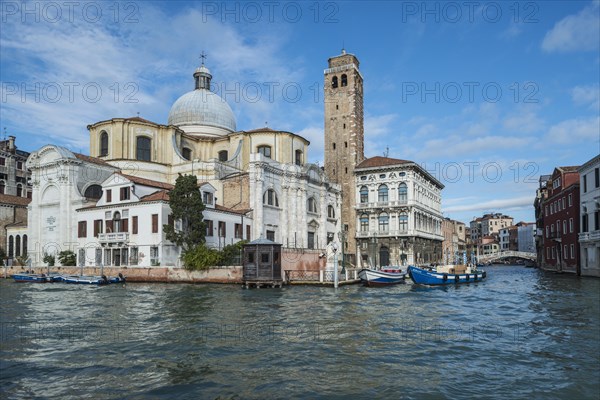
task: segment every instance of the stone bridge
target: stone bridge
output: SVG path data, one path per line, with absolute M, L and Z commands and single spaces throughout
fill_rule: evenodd
M 505 258 L 520 258 L 528 260 L 535 261 L 536 259 L 536 252 L 506 251 L 503 251 L 495 253 L 478 256 L 478 263 L 484 263 L 496 261 Z

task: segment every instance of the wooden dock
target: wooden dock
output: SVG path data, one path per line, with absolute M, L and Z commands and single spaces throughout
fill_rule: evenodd
M 243 281 L 243 285 L 246 289 L 255 288 L 282 288 L 283 286 L 283 281 L 281 280 L 245 280 Z

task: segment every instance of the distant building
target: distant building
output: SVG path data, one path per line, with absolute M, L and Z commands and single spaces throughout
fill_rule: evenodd
M 536 191 L 536 197 L 534 201 L 534 206 L 536 222 L 535 240 L 536 262 L 537 266 L 541 266 L 545 264 L 544 239 L 544 203 L 548 196 L 548 183 L 551 179 L 551 175 L 541 175 L 539 179 L 539 185 Z
M 535 245 L 536 223 L 529 223 L 521 222 L 516 226 L 518 227 L 517 232 L 518 237 L 517 241 L 518 245 L 516 250 L 522 252 L 527 252 L 534 253 L 536 248 Z
M 0 141 L 0 248 L 3 248 L 9 260 L 19 257 L 27 258 L 29 239 L 26 232 L 27 224 L 27 207 L 31 200 L 31 186 L 29 182 L 30 173 L 26 167 L 26 160 L 30 153 L 17 149 L 15 136 L 8 136 L 7 140 Z
M 412 161 L 402 160 L 385 157 L 373 157 L 365 160 L 355 167 L 356 200 L 356 235 L 360 266 L 380 266 L 442 262 L 442 231 L 441 192 L 443 185 L 420 166 Z
M 466 250 L 466 228 L 464 223 L 448 218 L 444 218 L 442 221 L 442 233 L 444 238 L 442 246 L 442 256 L 445 263 L 447 258 L 450 263 L 457 253 L 462 255 Z M 470 252 L 466 255 L 470 258 Z
M 544 216 L 543 221 L 543 244 L 544 260 L 541 265 L 542 269 L 579 273 L 579 244 L 578 240 L 579 228 L 579 194 L 579 175 L 577 166 L 556 167 L 547 185 L 548 196 L 542 203 Z
M 581 255 L 581 275 L 586 276 L 600 276 L 600 156 L 596 156 L 580 167 L 578 171 L 580 176 L 581 227 L 579 235 L 579 240 Z
M 484 254 L 482 247 L 485 236 L 488 237 L 487 242 L 489 241 L 489 237 L 494 237 L 499 250 L 501 247 L 500 231 L 503 229 L 513 225 L 513 218 L 509 216 L 499 213 L 487 213 L 480 217 L 474 218 L 470 223 L 470 236 L 474 246 L 478 247 L 479 254 Z M 507 230 L 505 233 L 506 247 L 505 251 L 509 249 L 509 233 Z M 488 246 L 489 251 L 490 246 Z
M 494 235 L 488 235 L 481 238 L 481 243 L 479 246 L 479 255 L 487 255 L 496 253 L 500 251 L 500 247 L 498 237 Z

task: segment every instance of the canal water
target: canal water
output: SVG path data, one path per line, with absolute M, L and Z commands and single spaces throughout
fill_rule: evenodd
M 322 398 L 357 399 L 392 398 L 423 399 L 492 398 L 597 399 L 600 392 L 600 280 L 548 273 L 519 266 L 491 266 L 486 281 L 462 286 L 424 287 L 407 284 L 383 288 L 368 288 L 355 285 L 338 288 L 298 286 L 275 289 L 246 290 L 234 285 L 135 284 L 87 287 L 58 284 L 17 284 L 5 279 L 0 282 L 0 398 L 121 399 L 171 399 Z

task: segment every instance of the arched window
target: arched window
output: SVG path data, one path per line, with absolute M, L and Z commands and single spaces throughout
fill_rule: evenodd
M 17 184 L 17 189 L 16 196 L 21 197 L 23 193 L 23 188 L 22 184 Z
M 5 183 L 4 181 L 0 181 L 0 194 L 5 194 Z
M 332 88 L 337 88 L 338 86 L 338 80 L 337 76 L 334 76 L 332 79 L 332 83 L 331 81 Z
M 388 189 L 387 185 L 383 184 L 379 186 L 378 191 L 378 202 L 388 202 Z
M 27 257 L 28 251 L 28 238 L 26 234 L 24 235 L 23 236 L 23 252 L 22 252 L 24 257 Z
M 345 74 L 344 73 L 341 77 L 341 86 L 343 87 L 347 86 L 347 75 Z
M 389 217 L 387 213 L 381 213 L 378 218 L 379 224 L 379 231 L 382 232 L 388 232 L 389 228 Z
M 100 135 L 100 157 L 107 156 L 108 154 L 108 146 L 109 148 L 108 140 L 108 136 L 107 132 L 103 131 L 102 131 Z
M 187 160 L 191 160 L 192 158 L 192 151 L 190 148 L 184 147 L 182 150 L 182 154 L 183 158 Z
M 262 145 L 257 147 L 257 152 L 268 158 L 271 158 L 271 147 L 267 145 Z
M 300 150 L 296 150 L 295 153 L 295 164 L 298 165 L 302 165 L 302 156 L 303 152 Z
M 228 160 L 228 152 L 227 150 L 223 150 L 218 152 L 218 157 L 219 161 L 224 162 Z
M 136 159 L 142 161 L 151 161 L 151 139 L 147 137 L 143 136 L 138 136 L 136 139 Z
M 88 199 L 92 199 L 97 200 L 101 198 L 102 196 L 102 189 L 100 185 L 90 185 L 85 191 L 84 196 Z
M 16 235 L 15 240 L 15 256 L 18 257 L 21 255 L 21 237 L 18 235 Z
M 279 207 L 278 198 L 276 193 L 273 189 L 269 189 L 264 193 L 263 198 L 263 204 L 272 206 Z
M 14 239 L 12 235 L 10 237 L 9 235 L 8 246 L 8 256 L 9 258 L 13 258 L 14 256 Z
M 328 218 L 335 218 L 335 210 L 333 206 L 332 205 L 328 205 L 327 210 L 328 214 Z
M 317 213 L 317 205 L 316 200 L 312 197 L 308 199 L 308 211 L 313 213 Z
M 113 232 L 117 233 L 118 232 L 122 232 L 122 224 L 121 215 L 119 212 L 115 212 L 113 215 Z
M 404 233 L 408 231 L 408 216 L 406 213 L 402 213 L 399 217 L 399 228 L 400 232 L 404 232 Z
M 368 232 L 369 230 L 369 216 L 366 214 L 362 214 L 360 218 L 360 231 L 363 232 Z
M 407 185 L 404 183 L 400 183 L 399 187 L 398 188 L 398 198 L 399 202 L 404 203 L 408 202 L 407 201 Z
M 362 186 L 360 190 L 360 203 L 368 203 L 368 189 L 366 186 Z

